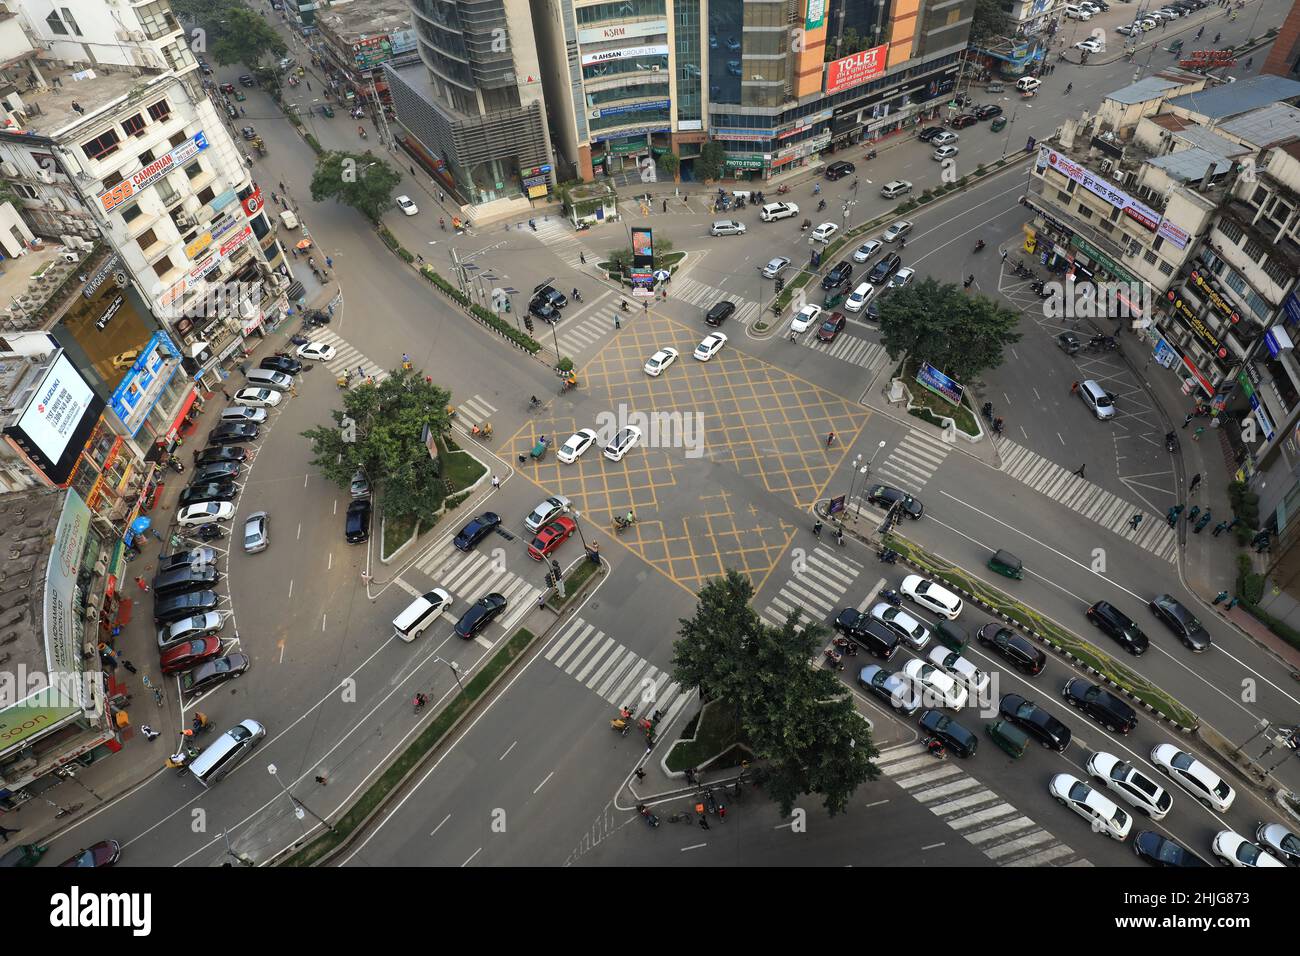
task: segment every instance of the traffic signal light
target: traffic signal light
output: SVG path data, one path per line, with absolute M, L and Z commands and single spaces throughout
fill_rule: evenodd
M 531 316 L 526 316 L 524 320 L 525 327 L 530 334 L 534 331 L 534 324 Z
M 551 560 L 551 568 L 554 579 L 558 582 L 561 576 L 561 570 L 557 560 Z
M 548 572 L 545 577 L 545 584 L 548 589 L 554 585 L 554 580 L 550 572 Z
M 777 277 L 775 281 L 775 291 L 779 294 L 783 290 L 785 283 L 784 279 L 781 277 Z
M 510 298 L 506 298 L 504 302 L 504 310 L 508 315 L 512 310 L 512 306 Z

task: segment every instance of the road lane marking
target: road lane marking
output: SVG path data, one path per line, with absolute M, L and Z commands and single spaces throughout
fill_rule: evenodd
M 947 844 L 944 842 L 940 842 L 921 847 L 921 850 L 924 851 L 941 847 Z

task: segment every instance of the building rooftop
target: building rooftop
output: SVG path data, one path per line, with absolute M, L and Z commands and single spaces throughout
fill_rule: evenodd
M 47 326 L 58 310 L 49 306 L 64 301 L 84 285 L 86 276 L 100 256 L 88 242 L 84 248 L 73 250 L 43 241 L 40 246 L 17 258 L 6 258 L 0 265 L 0 333 L 37 330 Z
M 352 39 L 386 34 L 412 28 L 413 17 L 408 0 L 367 0 L 363 3 L 355 2 L 332 6 L 326 11 L 318 11 L 316 19 L 320 27 L 344 39 Z
M 1199 78 L 1195 75 L 1176 70 L 1169 70 L 1150 75 L 1108 94 L 1106 98 L 1125 105 L 1132 105 L 1160 98 L 1163 94 L 1194 82 Z
M 8 673 L 18 673 L 21 665 L 30 674 L 46 674 L 50 666 L 45 649 L 43 612 L 46 587 L 46 570 L 67 491 L 63 489 L 39 489 L 0 495 L 0 555 L 4 556 L 0 571 L 0 666 Z M 16 702 L 6 697 L 16 692 L 23 694 L 33 688 L 15 686 L 15 681 L 0 681 L 0 710 Z
M 1219 124 L 1218 128 L 1260 148 L 1264 148 L 1300 136 L 1300 109 L 1285 103 L 1278 102 L 1256 109 Z
M 137 87 L 143 86 L 159 75 L 161 71 L 140 69 L 130 70 L 78 67 L 59 72 L 50 70 L 52 63 L 42 61 L 41 66 L 48 84 L 47 88 L 23 91 L 18 94 L 26 108 L 26 117 L 15 115 L 16 127 L 9 127 L 7 131 L 25 133 L 54 138 Z M 74 105 L 81 107 L 81 113 L 74 109 Z
M 1202 115 L 1213 121 L 1222 120 L 1275 103 L 1300 97 L 1300 82 L 1279 76 L 1264 74 L 1258 76 L 1179 96 L 1168 101 L 1171 105 Z
M 1218 157 L 1229 158 L 1250 155 L 1255 151 L 1251 148 L 1221 136 L 1209 128 L 1190 123 L 1177 130 L 1171 130 L 1173 141 L 1188 147 L 1198 147 Z
M 1233 162 L 1216 153 L 1198 146 L 1178 151 L 1148 160 L 1146 164 L 1164 171 L 1171 177 L 1184 182 L 1199 181 L 1204 175 L 1208 167 L 1213 163 L 1215 175 L 1225 174 L 1233 168 Z

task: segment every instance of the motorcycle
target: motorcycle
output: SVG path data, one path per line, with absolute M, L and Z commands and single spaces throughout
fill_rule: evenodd
M 655 828 L 660 825 L 660 821 L 649 809 L 646 805 L 640 804 L 637 808 L 639 813 L 645 818 L 647 823 L 651 828 Z
M 746 208 L 746 201 L 744 197 L 738 197 L 736 201 L 735 208 L 738 210 Z
M 985 248 L 985 243 L 982 239 L 977 241 L 973 250 L 976 254 L 981 251 Z
M 1165 446 L 1168 452 L 1172 454 L 1177 452 L 1179 447 L 1178 439 L 1175 432 L 1171 431 L 1165 435 Z
M 943 743 L 937 738 L 932 737 L 927 740 L 926 745 L 927 752 L 941 761 L 946 758 L 946 749 Z
M 784 184 L 780 184 L 777 189 L 777 195 L 784 195 L 789 192 L 789 187 Z
M 300 334 L 294 334 L 290 339 L 291 343 L 297 346 L 308 345 L 310 341 L 307 337 Z
M 611 729 L 620 733 L 621 736 L 627 736 L 635 718 L 635 709 L 625 707 L 620 709 L 619 716 L 611 720 Z
M 871 160 L 875 159 L 877 155 L 877 151 L 874 149 L 870 149 L 865 155 L 865 160 Z
M 812 225 L 810 219 L 805 219 L 800 226 L 800 231 L 802 232 L 806 231 L 811 228 Z
M 824 210 L 826 206 L 826 202 L 823 198 L 821 201 L 820 199 L 817 209 L 818 213 L 819 212 Z
M 897 563 L 899 555 L 895 550 L 888 548 L 884 548 L 878 552 L 877 556 L 882 563 L 891 564 Z
M 878 597 L 883 601 L 894 607 L 901 607 L 902 601 L 902 596 L 900 592 L 892 588 L 880 590 Z
M 827 663 L 832 669 L 843 671 L 846 666 L 843 660 L 843 655 L 832 646 L 826 648 L 824 652 L 824 656 Z
M 626 518 L 616 515 L 613 519 L 614 529 L 616 534 L 620 534 L 626 529 L 637 523 L 636 517 Z
M 169 756 L 165 762 L 165 766 L 170 769 L 176 769 L 179 776 L 184 776 L 190 763 L 199 756 L 200 752 L 196 747 L 186 747 L 176 753 Z
M 345 390 L 350 387 L 350 380 L 351 378 L 350 374 L 345 374 L 336 378 L 336 384 L 339 389 Z
M 225 538 L 225 534 L 219 526 L 213 523 L 199 525 L 195 533 L 198 538 L 203 541 L 220 540 Z
M 842 655 L 851 656 L 856 656 L 858 652 L 856 644 L 847 638 L 842 636 L 836 636 L 833 641 L 834 646 Z
M 1113 351 L 1117 350 L 1119 346 L 1117 341 L 1113 336 L 1099 335 L 1094 335 L 1090 340 L 1087 347 L 1092 350 Z
M 366 140 L 368 137 L 367 133 L 364 127 L 358 126 L 358 131 L 361 139 Z

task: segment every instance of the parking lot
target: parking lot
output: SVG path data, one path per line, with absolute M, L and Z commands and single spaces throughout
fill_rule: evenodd
M 871 413 L 859 405 L 734 348 L 744 342 L 735 326 L 724 349 L 705 363 L 691 357 L 696 346 L 709 331 L 652 314 L 626 326 L 578 372 L 579 389 L 553 397 L 528 425 L 503 443 L 506 453 L 527 456 L 541 434 L 552 442 L 541 462 L 527 458 L 517 466 L 549 493 L 567 495 L 583 520 L 611 529 L 613 516 L 633 510 L 638 522 L 619 536 L 622 542 L 677 583 L 694 590 L 708 578 L 733 567 L 758 580 L 769 571 L 794 534 L 796 513 L 827 493 L 826 485 Z M 618 463 L 604 458 L 603 445 L 623 423 L 640 426 L 643 439 Z M 601 438 L 573 464 L 562 464 L 554 453 L 578 428 L 594 428 Z M 656 349 L 675 347 L 681 356 L 656 379 L 642 369 Z M 788 521 L 771 502 L 772 494 L 791 507 Z M 833 430 L 837 441 L 828 449 L 825 436 Z

